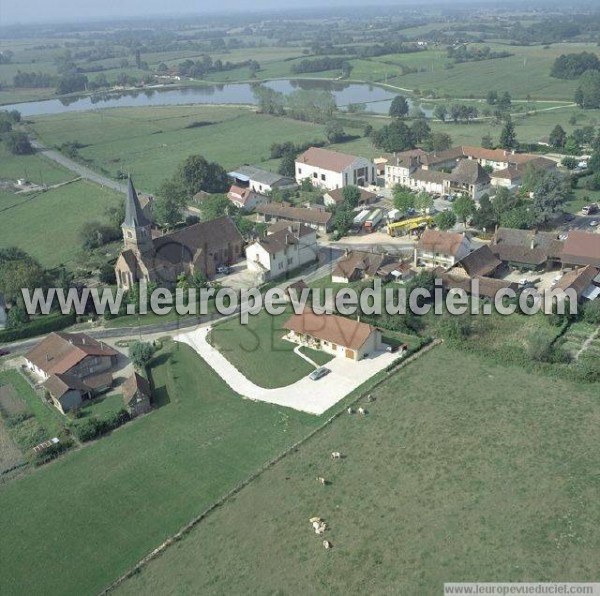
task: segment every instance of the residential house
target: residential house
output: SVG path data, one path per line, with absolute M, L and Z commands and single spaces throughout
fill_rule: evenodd
M 252 211 L 257 205 L 271 202 L 271 197 L 259 193 L 249 188 L 245 188 L 234 185 L 232 185 L 229 190 L 227 195 L 230 201 L 237 207 L 243 211 Z
M 311 147 L 296 158 L 295 166 L 296 180 L 299 184 L 306 179 L 310 180 L 311 184 L 316 187 L 331 190 L 351 185 L 366 187 L 377 183 L 376 172 L 374 163 L 366 158 L 350 155 L 327 149 Z
M 108 388 L 112 383 L 111 369 L 117 364 L 118 352 L 106 345 L 83 333 L 62 333 L 56 332 L 49 335 L 24 355 L 26 367 L 41 379 L 55 406 L 64 413 L 80 405 L 83 401 Z
M 458 275 L 464 277 L 478 277 L 483 276 L 492 278 L 503 264 L 501 260 L 494 254 L 488 245 L 483 245 L 473 251 L 454 264 L 451 269 L 452 274 Z
M 449 174 L 443 188 L 447 194 L 466 194 L 474 200 L 478 200 L 485 193 L 489 191 L 490 185 L 490 176 L 478 162 L 470 160 L 461 160 L 453 171 Z
M 123 398 L 125 407 L 132 418 L 150 412 L 152 408 L 151 401 L 151 392 L 150 385 L 147 379 L 134 372 L 122 385 Z
M 516 154 L 509 158 L 508 166 L 497 170 L 494 170 L 490 176 L 490 182 L 493 187 L 504 187 L 513 190 L 521 186 L 523 177 L 529 167 L 534 167 L 544 169 L 552 169 L 556 168 L 556 162 L 546 158 L 530 156 L 532 159 L 513 161 L 516 156 Z
M 308 309 L 301 314 L 293 314 L 282 327 L 289 331 L 284 338 L 295 343 L 326 352 L 335 356 L 339 356 L 358 361 L 382 349 L 382 338 L 380 330 L 370 325 L 351 319 L 337 315 L 329 314 L 316 314 Z
M 433 170 L 428 170 L 420 168 L 411 173 L 411 174 L 406 180 L 406 186 L 416 192 L 421 192 L 423 191 L 432 194 L 442 195 L 445 192 L 450 174 Z
M 402 283 L 411 280 L 416 274 L 416 272 L 409 263 L 400 261 L 392 261 L 392 262 L 382 265 L 377 272 L 377 276 L 383 281 L 393 281 L 398 283 Z
M 378 277 L 387 280 L 394 279 L 398 281 L 405 275 L 405 279 L 410 278 L 410 267 L 406 267 L 394 257 L 376 252 L 360 251 L 348 251 L 343 257 L 338 260 L 332 273 L 332 282 L 337 283 L 350 283 L 358 280 L 371 279 Z
M 330 190 L 323 195 L 324 203 L 327 206 L 336 206 L 344 201 L 343 188 L 336 188 L 338 189 Z M 363 188 L 359 188 L 360 196 L 358 204 L 360 206 L 366 206 L 378 201 L 377 195 Z
M 258 205 L 255 210 L 260 220 L 268 223 L 283 221 L 293 223 L 302 223 L 316 230 L 321 233 L 327 233 L 333 228 L 333 218 L 331 213 L 323 209 L 314 208 L 294 207 L 285 203 L 270 203 Z
M 227 174 L 234 179 L 235 185 L 244 188 L 248 188 L 257 193 L 263 194 L 270 193 L 274 190 L 292 189 L 297 187 L 293 178 L 270 172 L 253 166 L 243 165 Z
M 557 283 L 554 289 L 559 289 L 564 291 L 571 290 L 576 294 L 578 302 L 595 299 L 600 295 L 600 288 L 595 284 L 595 280 L 599 274 L 599 269 L 590 265 L 585 266 L 565 273 Z
M 440 267 L 449 268 L 469 254 L 471 247 L 469 239 L 464 234 L 448 232 L 430 229 L 426 229 L 416 245 L 414 251 L 414 266 Z
M 600 269 L 600 234 L 591 233 L 578 230 L 570 230 L 561 251 L 560 258 L 563 266 L 574 266 L 579 267 L 591 265 Z
M 263 281 L 275 279 L 311 262 L 315 262 L 318 258 L 317 234 L 314 229 L 300 223 L 279 222 L 269 228 L 267 235 L 246 247 L 247 269 L 259 274 Z
M 563 243 L 558 237 L 558 233 L 540 232 L 536 230 L 524 230 L 500 227 L 496 230 L 490 244 L 490 248 L 497 258 L 510 266 L 525 270 L 535 270 L 550 269 L 560 266 L 561 256 L 563 249 Z
M 188 275 L 199 272 L 208 277 L 214 276 L 218 266 L 231 264 L 242 256 L 243 239 L 233 221 L 226 215 L 211 221 L 202 222 L 158 236 L 153 236 L 150 222 L 143 212 L 131 179 L 129 179 L 126 203 L 126 214 L 122 227 L 124 242 L 124 248 L 116 262 L 115 270 L 118 286 L 127 290 L 141 280 L 166 285 L 173 285 L 182 273 Z
M 390 188 L 398 184 L 405 186 L 409 186 L 409 179 L 411 173 L 421 166 L 420 158 L 427 155 L 423 150 L 419 149 L 391 154 L 386 154 L 377 160 L 378 166 L 378 173 L 384 177 L 385 186 Z
M 472 277 L 455 274 L 453 270 L 445 271 L 441 268 L 436 269 L 436 277 L 441 279 L 444 290 L 448 291 L 454 289 L 459 289 L 472 296 L 494 299 L 498 292 L 510 289 L 516 293 L 519 287 L 517 283 L 485 276 L 476 276 Z

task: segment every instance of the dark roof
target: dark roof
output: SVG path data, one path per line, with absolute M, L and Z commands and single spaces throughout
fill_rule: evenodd
M 452 181 L 464 184 L 488 184 L 490 181 L 490 175 L 481 167 L 477 161 L 467 159 L 465 160 L 461 160 L 456 167 L 448 177 Z
M 429 229 L 426 229 L 415 247 L 419 250 L 431 251 L 444 254 L 455 255 L 458 253 L 459 249 L 466 237 L 462 234 Z
M 59 374 L 66 373 L 72 368 L 88 356 L 114 356 L 118 354 L 115 350 L 83 333 L 71 333 L 53 332 L 25 354 L 25 358 L 47 374 Z
M 83 381 L 74 376 L 58 373 L 60 374 L 53 374 L 42 384 L 55 399 L 59 399 L 69 391 L 72 390 L 77 390 L 86 393 L 90 391 L 90 387 Z
M 324 196 L 329 196 L 334 202 L 339 203 L 344 200 L 343 192 L 343 188 L 338 188 L 336 189 L 327 191 Z M 365 202 L 369 202 L 376 198 L 376 194 L 366 190 L 362 188 L 359 188 L 360 196 L 359 202 L 361 201 Z
M 276 226 L 275 231 L 257 241 L 261 247 L 271 254 L 275 254 L 285 250 L 287 246 L 298 244 L 300 238 L 309 234 L 316 234 L 313 229 L 299 223 L 280 222 L 270 228 L 269 233 Z
M 132 398 L 139 392 L 150 399 L 151 393 L 150 385 L 147 379 L 141 376 L 136 371 L 122 384 L 123 397 L 125 404 L 129 404 Z
M 462 267 L 469 276 L 484 276 L 489 275 L 495 271 L 502 263 L 494 254 L 487 244 L 482 246 L 470 253 L 455 264 L 452 268 L 457 268 Z
M 384 263 L 385 256 L 383 254 L 364 251 L 352 251 L 337 261 L 336 265 L 332 273 L 333 276 L 343 277 L 348 279 L 352 278 L 358 270 L 364 275 L 374 277 L 378 270 Z
M 562 251 L 563 242 L 559 240 L 556 233 L 506 228 L 499 228 L 495 233 L 490 246 L 493 253 L 502 261 L 520 263 L 531 265 L 541 265 L 549 259 L 558 259 Z
M 573 230 L 569 232 L 562 251 L 561 256 L 563 263 L 577 265 L 593 265 L 600 268 L 600 234 L 586 232 L 578 230 Z
M 443 287 L 448 290 L 451 289 L 461 289 L 471 295 L 471 288 L 475 289 L 473 282 L 476 281 L 478 286 L 478 292 L 476 295 L 484 297 L 494 298 L 499 291 L 508 288 L 512 288 L 515 292 L 518 288 L 518 283 L 483 276 L 476 276 L 472 278 L 467 278 L 462 276 L 458 276 L 445 272 L 440 267 L 435 273 L 438 278 L 442 280 Z
M 122 225 L 135 228 L 148 226 L 152 223 L 146 217 L 142 208 L 131 178 L 130 176 L 128 180 L 126 203 L 126 211 L 125 218 Z
M 303 314 L 293 314 L 282 327 L 286 329 L 340 345 L 352 349 L 360 349 L 371 334 L 376 328 L 364 323 L 338 315 L 328 314 L 317 314 L 307 309 Z
M 445 180 L 449 179 L 450 175 L 446 173 L 434 170 L 427 170 L 420 168 L 411 174 L 410 178 L 419 181 L 435 183 L 439 184 L 443 184 Z
M 295 181 L 291 178 L 252 166 L 247 165 L 243 165 L 228 173 L 229 176 L 243 181 L 255 181 L 270 186 L 282 181 L 290 185 L 295 184 Z
M 294 207 L 282 204 L 273 203 L 258 205 L 255 212 L 264 215 L 268 215 L 293 221 L 312 224 L 323 225 L 327 224 L 332 217 L 332 213 L 319 209 L 315 209 Z

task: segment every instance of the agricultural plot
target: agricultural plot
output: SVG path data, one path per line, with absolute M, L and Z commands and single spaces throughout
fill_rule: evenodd
M 24 461 L 23 454 L 13 439 L 6 425 L 7 420 L 15 416 L 23 414 L 26 410 L 25 406 L 18 398 L 13 386 L 9 384 L 0 384 L 0 474 L 17 466 Z
M 598 327 L 594 325 L 582 322 L 577 322 L 572 325 L 563 337 L 564 341 L 563 346 L 573 358 L 579 354 L 587 353 L 585 354 L 596 356 L 600 358 L 600 331 Z

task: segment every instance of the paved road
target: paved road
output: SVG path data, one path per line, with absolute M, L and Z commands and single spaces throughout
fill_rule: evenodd
M 94 182 L 102 186 L 107 187 L 122 193 L 126 193 L 126 185 L 111 179 L 96 172 L 70 159 L 59 152 L 48 148 L 35 139 L 31 139 L 32 146 L 43 155 L 52 160 L 81 177 Z

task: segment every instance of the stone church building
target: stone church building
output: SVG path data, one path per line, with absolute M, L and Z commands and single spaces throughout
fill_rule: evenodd
M 217 267 L 234 263 L 243 255 L 243 239 L 232 220 L 226 215 L 211 221 L 202 222 L 162 235 L 153 235 L 150 221 L 144 213 L 131 179 L 129 179 L 126 201 L 126 213 L 122 227 L 124 242 L 124 248 L 116 262 L 115 269 L 118 286 L 124 289 L 128 289 L 141 280 L 168 286 L 174 284 L 181 273 L 189 275 L 199 272 L 210 278 L 215 274 Z

